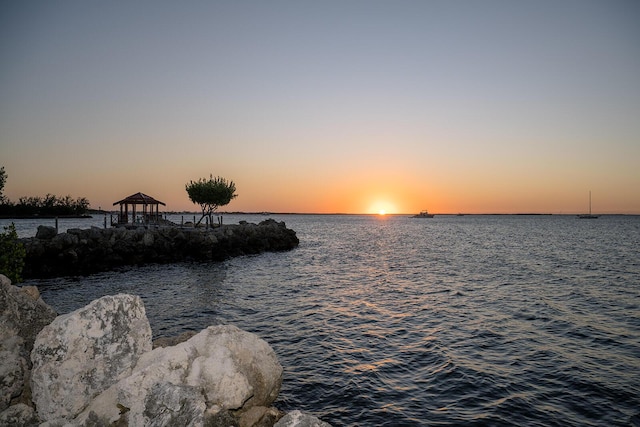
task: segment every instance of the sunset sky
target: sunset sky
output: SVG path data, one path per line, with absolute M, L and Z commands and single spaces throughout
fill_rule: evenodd
M 412 213 L 425 209 L 435 213 L 576 213 L 588 210 L 588 191 L 592 190 L 594 213 L 640 213 L 640 1 L 541 0 L 529 1 L 492 0 L 186 1 L 7 1 L 0 3 L 0 162 L 8 176 L 4 194 L 15 202 L 21 196 L 67 195 L 88 197 L 92 207 L 111 208 L 113 202 L 140 191 L 167 203 L 167 210 L 195 210 L 185 191 L 185 183 L 214 174 L 235 181 L 239 197 L 222 210 L 337 213 Z

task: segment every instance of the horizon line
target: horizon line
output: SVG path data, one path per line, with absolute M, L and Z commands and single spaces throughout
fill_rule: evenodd
M 220 211 L 213 214 L 222 215 L 260 215 L 264 216 L 273 215 L 335 215 L 352 216 L 359 215 L 378 216 L 382 217 L 387 216 L 407 216 L 415 215 L 415 212 L 407 213 L 387 213 L 383 214 L 377 213 L 357 213 L 335 212 L 287 212 L 265 211 Z M 565 212 L 553 213 L 545 212 L 541 213 L 531 212 L 514 212 L 510 213 L 490 212 L 476 213 L 454 212 L 434 213 L 434 215 L 449 216 L 463 216 L 472 215 L 499 216 L 503 215 L 524 216 L 550 216 L 554 215 L 559 216 L 571 216 L 584 214 L 584 212 Z M 640 213 L 629 213 L 615 212 L 597 213 L 593 215 L 621 215 L 638 216 Z M 161 212 L 168 214 L 190 214 L 201 215 L 200 211 L 170 211 Z M 89 213 L 93 212 L 100 213 L 111 213 L 112 211 L 93 209 L 88 209 Z

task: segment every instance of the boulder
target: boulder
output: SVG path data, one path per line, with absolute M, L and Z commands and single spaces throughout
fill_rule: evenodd
M 238 427 L 272 427 L 275 423 L 277 421 L 284 416 L 284 413 L 273 407 L 268 408 L 259 406 L 254 406 L 245 411 L 240 413 L 238 419 L 239 417 Z
M 332 427 L 329 423 L 324 422 L 317 418 L 311 415 L 305 414 L 298 410 L 295 410 L 290 412 L 278 421 L 273 427 Z
M 1 340 L 0 345 L 0 382 L 0 412 L 9 407 L 13 400 L 22 395 L 28 380 L 28 374 L 29 370 L 27 353 L 24 349 L 24 340 L 16 335 Z
M 31 407 L 23 403 L 18 403 L 20 404 L 13 405 L 0 413 L 0 426 L 11 426 L 15 427 L 22 426 L 38 426 L 39 424 L 34 408 Z
M 50 323 L 56 317 L 56 312 L 42 301 L 36 287 L 30 287 L 20 288 L 12 285 L 9 279 L 5 275 L 0 275 L 0 412 L 5 411 L 10 405 L 20 403 L 28 404 L 32 401 L 30 397 L 29 376 L 31 365 L 29 354 L 33 346 L 36 336 L 44 326 Z M 1 415 L 0 419 L 5 419 Z
M 31 354 L 33 362 L 32 380 L 33 396 L 40 422 L 45 426 L 170 425 L 192 426 L 219 425 L 245 427 L 270 427 L 283 413 L 270 406 L 275 400 L 281 387 L 283 369 L 270 346 L 255 335 L 229 325 L 212 326 L 196 334 L 183 334 L 176 345 L 151 349 L 151 332 L 140 297 L 121 295 L 103 297 L 72 313 L 58 317 L 38 334 Z M 13 420 L 21 417 L 26 423 L 35 418 L 35 414 L 13 408 L 2 419 Z
M 46 240 L 51 239 L 57 235 L 57 229 L 54 227 L 41 225 L 37 227 L 36 238 L 39 239 Z
M 68 233 L 60 233 L 51 239 L 51 244 L 56 251 L 58 251 L 69 248 L 72 248 L 79 243 L 79 239 L 77 235 Z
M 74 312 L 58 317 L 50 324 L 44 327 L 36 338 L 31 355 L 33 365 L 31 382 L 33 398 L 38 414 L 43 421 L 54 419 L 71 419 L 84 410 L 93 398 L 113 384 L 130 374 L 132 368 L 142 354 L 151 350 L 151 330 L 142 301 L 139 297 L 121 294 L 101 298 Z
M 97 396 L 77 419 L 80 424 L 97 419 L 110 423 L 118 421 L 123 417 L 129 425 L 147 425 L 160 419 L 172 425 L 202 425 L 215 419 L 218 414 L 233 411 L 247 412 L 254 407 L 270 407 L 280 391 L 283 370 L 274 352 L 267 343 L 256 336 L 230 325 L 220 325 L 207 328 L 186 341 L 172 347 L 159 347 L 141 356 L 131 375 L 119 381 Z M 259 410 L 262 415 L 267 411 Z

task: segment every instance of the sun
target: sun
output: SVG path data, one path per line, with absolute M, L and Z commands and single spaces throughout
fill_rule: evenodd
M 395 204 L 385 199 L 379 199 L 373 201 L 368 207 L 365 211 L 366 213 L 374 215 L 383 216 L 389 215 L 393 214 L 397 212 L 397 208 Z

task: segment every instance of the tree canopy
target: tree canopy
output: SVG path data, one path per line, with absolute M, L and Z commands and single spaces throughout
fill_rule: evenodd
M 185 187 L 191 201 L 195 204 L 200 205 L 202 212 L 202 216 L 198 222 L 199 225 L 205 217 L 209 217 L 209 223 L 213 225 L 213 215 L 219 207 L 226 205 L 233 199 L 237 197 L 235 185 L 234 181 L 228 181 L 222 177 L 214 177 L 211 174 L 209 179 L 201 178 L 197 181 L 191 181 Z
M 3 192 L 8 177 L 4 167 L 0 167 L 0 215 L 7 217 L 53 216 L 81 216 L 86 214 L 90 205 L 89 201 L 84 197 L 79 197 L 75 200 L 69 195 L 62 197 L 49 194 L 43 197 L 35 196 L 21 196 L 16 204 L 6 197 Z

